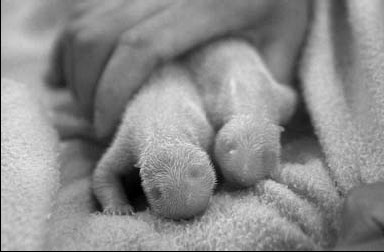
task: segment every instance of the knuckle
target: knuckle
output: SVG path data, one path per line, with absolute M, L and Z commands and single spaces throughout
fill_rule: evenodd
M 101 33 L 95 28 L 83 22 L 74 22 L 67 26 L 65 30 L 65 35 L 70 43 L 74 46 L 79 47 L 88 47 L 94 45 L 97 41 L 101 39 Z
M 120 44 L 128 46 L 135 49 L 143 49 L 147 50 L 150 46 L 150 41 L 147 36 L 145 36 L 141 33 L 133 31 L 129 31 L 122 34 L 119 41 L 121 43 Z
M 123 46 L 129 47 L 133 52 L 154 62 L 164 61 L 167 57 L 167 53 L 163 46 L 162 48 L 160 42 L 150 36 L 149 36 L 142 32 L 138 32 L 134 30 L 133 31 L 129 31 L 122 34 L 119 41 L 120 45 Z

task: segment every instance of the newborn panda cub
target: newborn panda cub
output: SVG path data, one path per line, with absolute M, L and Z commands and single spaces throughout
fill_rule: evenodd
M 215 156 L 225 180 L 235 187 L 250 187 L 262 179 L 269 177 L 278 170 L 280 151 L 280 134 L 282 130 L 281 125 L 287 122 L 294 112 L 297 100 L 296 94 L 291 87 L 277 83 L 274 79 L 256 50 L 245 42 L 232 39 L 211 44 L 193 55 L 189 62 L 189 67 L 204 103 L 206 111 L 214 128 L 218 131 L 215 141 Z
M 238 40 L 228 40 L 214 43 L 197 51 L 183 64 L 169 64 L 158 71 L 127 106 L 122 122 L 113 142 L 98 164 L 93 177 L 93 186 L 95 194 L 107 214 L 129 214 L 133 211 L 126 197 L 120 177 L 129 175 L 133 169 L 139 168 L 142 185 L 152 211 L 159 216 L 175 219 L 188 219 L 200 214 L 206 210 L 215 186 L 216 178 L 208 153 L 210 146 L 214 144 L 214 157 L 218 162 L 224 178 L 230 183 L 238 187 L 247 187 L 270 175 L 278 167 L 280 151 L 280 129 L 278 125 L 285 122 L 292 115 L 296 98 L 292 90 L 275 82 L 267 70 L 255 49 L 246 43 Z M 215 138 L 214 130 L 218 131 Z
M 186 70 L 176 65 L 168 65 L 155 74 L 146 86 L 144 86 L 128 106 L 120 127 L 111 146 L 104 155 L 96 168 L 93 179 L 94 193 L 101 203 L 106 213 L 115 214 L 128 214 L 133 211 L 126 198 L 120 179 L 124 175 L 129 175 L 132 169 L 139 168 L 144 191 L 153 212 L 163 217 L 175 219 L 187 219 L 202 213 L 207 207 L 216 182 L 215 173 L 209 157 L 206 151 L 213 140 L 213 131 L 204 111 L 202 103 L 195 86 L 189 78 Z

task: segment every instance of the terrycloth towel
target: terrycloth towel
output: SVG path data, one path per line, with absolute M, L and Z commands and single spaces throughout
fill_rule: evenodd
M 332 1 L 320 0 L 315 3 L 313 12 L 314 18 L 310 26 L 307 44 L 304 50 L 301 70 L 305 97 L 321 146 L 311 134 L 301 134 L 288 127 L 284 140 L 281 173 L 275 181 L 267 180 L 248 190 L 233 192 L 221 190 L 214 196 L 209 208 L 203 216 L 192 221 L 176 222 L 155 217 L 147 210 L 138 212 L 135 216 L 104 216 L 97 213 L 99 208 L 93 197 L 90 185 L 90 175 L 104 148 L 89 140 L 77 139 L 60 141 L 59 159 L 53 159 L 60 163 L 60 180 L 56 179 L 55 161 L 48 162 L 54 155 L 55 142 L 49 133 L 50 125 L 33 105 L 21 103 L 20 97 L 4 95 L 2 83 L 2 182 L 4 170 L 14 170 L 18 180 L 31 176 L 30 180 L 39 180 L 41 190 L 32 190 L 36 197 L 27 197 L 6 208 L 2 208 L 2 250 L 14 248 L 21 249 L 27 247 L 19 240 L 35 242 L 29 249 L 42 248 L 49 250 L 175 250 L 179 249 L 200 250 L 312 250 L 332 247 L 337 239 L 338 217 L 344 193 L 350 188 L 363 182 L 382 180 L 382 144 L 383 106 L 383 73 L 374 69 L 380 69 L 382 52 L 379 38 L 384 30 L 377 22 L 381 20 L 379 8 L 383 4 L 379 1 Z M 19 43 L 39 45 L 25 34 L 25 23 L 31 23 L 30 18 L 26 21 L 2 27 L 2 35 L 9 31 L 20 36 L 2 36 L 2 75 L 8 76 L 41 88 L 41 72 L 27 71 L 37 64 L 46 65 L 47 57 L 35 57 L 34 61 L 22 61 L 32 55 L 39 55 L 47 46 L 43 42 L 41 47 L 29 47 L 28 53 L 20 49 Z M 59 103 L 53 115 L 60 118 L 67 118 L 70 101 L 68 94 L 43 90 L 43 97 L 53 103 Z M 16 188 L 9 182 L 1 185 L 2 202 L 10 202 L 29 185 L 27 181 Z M 35 151 L 44 149 L 51 146 L 39 156 L 41 174 L 29 174 L 19 162 L 36 159 Z M 27 138 L 37 145 L 27 153 L 17 139 L 24 135 L 22 130 L 29 132 L 35 130 L 34 136 L 46 136 L 40 139 Z M 21 124 L 19 116 L 10 116 L 15 104 L 23 105 L 23 113 L 35 115 L 27 124 Z M 15 218 L 11 215 L 22 205 L 28 205 L 31 211 L 22 218 Z M 26 216 L 30 221 L 25 232 L 15 232 L 6 228 L 8 224 L 21 227 Z M 9 125 L 8 132 L 21 132 L 5 143 L 3 136 L 4 128 Z M 23 93 L 27 92 L 22 86 L 14 85 L 11 89 Z M 13 157 L 14 161 L 7 163 L 3 162 L 3 155 Z M 366 100 L 359 100 L 360 90 L 365 91 Z M 375 126 L 362 132 L 363 126 L 370 123 Z M 8 123 L 3 123 L 3 114 L 8 114 Z M 348 35 L 344 38 L 346 30 L 339 27 L 350 27 Z M 29 79 L 38 80 L 35 85 L 29 83 Z M 42 3 L 36 0 L 35 4 L 41 9 Z M 369 113 L 362 116 L 360 108 Z M 377 27 L 375 32 L 365 27 Z M 360 82 L 356 77 L 361 79 L 373 81 Z M 35 204 L 37 196 L 42 200 Z M 361 88 L 362 83 L 370 88 Z M 40 213 L 35 219 L 33 213 Z M 52 217 L 47 221 L 48 212 Z M 3 148 L 7 143 L 11 148 Z M 37 219 L 38 225 L 31 221 Z M 56 186 L 61 188 L 55 193 Z
M 43 248 L 44 241 L 49 231 L 47 222 L 52 213 L 52 209 L 58 188 L 59 175 L 58 171 L 57 144 L 57 134 L 44 116 L 38 103 L 28 90 L 28 86 L 15 82 L 1 79 L 1 86 L 1 250 L 38 250 Z
M 315 2 L 313 22 L 309 31 L 309 36 L 302 63 L 301 73 L 303 81 L 304 96 L 320 141 L 326 155 L 331 174 L 341 193 L 345 194 L 349 189 L 362 183 L 370 183 L 384 180 L 384 1 L 380 0 L 366 1 L 356 0 L 334 1 L 324 1 L 320 0 Z

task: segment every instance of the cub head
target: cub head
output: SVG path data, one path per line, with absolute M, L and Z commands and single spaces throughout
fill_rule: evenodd
M 215 156 L 225 180 L 230 184 L 236 187 L 249 187 L 255 185 L 257 182 L 270 176 L 275 172 L 279 164 L 280 148 L 280 136 L 281 128 L 275 125 L 269 121 L 248 116 L 236 116 L 223 126 L 217 134 L 215 144 Z
M 208 156 L 205 152 L 196 146 L 187 144 L 178 144 L 172 145 L 160 143 L 156 146 L 147 149 L 141 157 L 138 164 L 142 181 L 142 185 L 152 211 L 156 214 L 165 218 L 178 219 L 189 219 L 201 214 L 206 210 L 214 189 L 216 182 L 215 172 Z

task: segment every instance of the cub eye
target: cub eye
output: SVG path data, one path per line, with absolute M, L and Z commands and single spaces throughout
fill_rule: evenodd
M 194 168 L 192 169 L 191 169 L 190 173 L 190 177 L 195 178 L 200 177 L 200 171 L 198 169 Z
M 155 187 L 151 189 L 150 193 L 152 197 L 156 200 L 159 200 L 161 198 L 162 194 L 160 190 L 156 187 Z
M 233 140 L 231 141 L 226 141 L 223 145 L 223 146 L 226 151 L 226 152 L 230 152 L 236 149 L 237 147 L 237 145 L 235 141 Z

